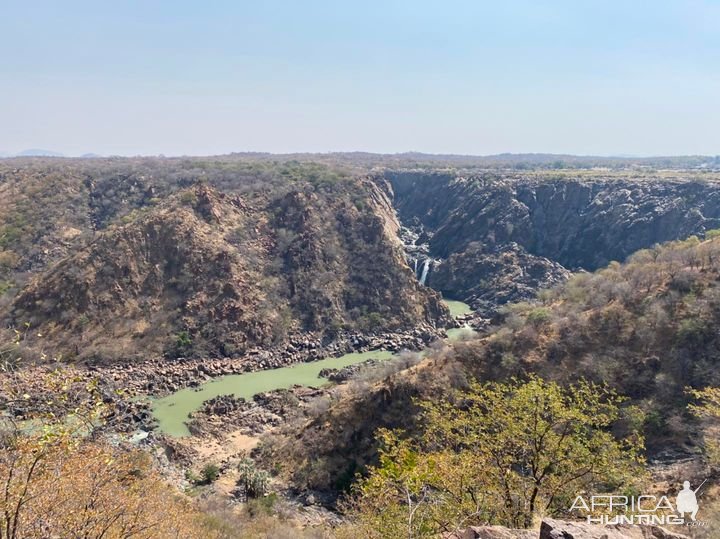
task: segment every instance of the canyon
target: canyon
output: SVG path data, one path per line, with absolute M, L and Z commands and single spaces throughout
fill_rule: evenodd
M 401 222 L 415 226 L 417 240 L 408 247 L 409 257 L 419 278 L 424 274 L 428 285 L 447 296 L 465 301 L 487 316 L 491 316 L 505 303 L 532 299 L 539 289 L 551 287 L 565 280 L 573 271 L 593 271 L 613 261 L 623 262 L 633 252 L 667 241 L 686 237 L 720 227 L 720 186 L 713 175 L 697 176 L 675 172 L 620 174 L 607 171 L 536 173 L 508 173 L 488 172 L 476 174 L 412 171 L 387 171 L 376 179 L 390 195 Z M 418 257 L 417 241 L 423 244 Z
M 683 388 L 672 386 L 672 399 L 655 399 L 671 391 L 651 377 L 675 372 L 659 359 L 665 349 L 684 359 L 691 339 L 697 362 L 683 371 L 689 385 L 712 380 L 714 341 L 700 329 L 666 328 L 666 337 L 647 342 L 653 358 L 632 347 L 633 339 L 622 333 L 607 342 L 571 333 L 582 317 L 565 322 L 563 309 L 601 280 L 625 283 L 624 276 L 608 278 L 627 259 L 641 258 L 651 273 L 657 264 L 675 265 L 663 243 L 679 240 L 678 267 L 640 306 L 669 294 L 699 294 L 712 280 L 715 229 L 720 228 L 720 174 L 709 170 L 615 166 L 572 169 L 452 166 L 450 162 L 421 166 L 368 166 L 361 161 L 344 162 L 223 157 L 195 159 L 4 160 L 0 166 L 0 306 L 4 340 L 19 350 L 10 369 L 25 373 L 29 393 L 57 364 L 72 363 L 84 381 L 99 380 L 102 393 L 126 418 L 115 434 L 158 454 L 164 472 L 181 488 L 195 488 L 183 474 L 217 460 L 226 482 L 237 479 L 234 468 L 250 454 L 256 463 L 277 471 L 274 481 L 286 499 L 321 512 L 320 520 L 334 520 L 337 504 L 357 473 L 377 463 L 379 428 L 418 428 L 417 399 L 440 399 L 475 376 L 482 380 L 504 379 L 537 371 L 564 381 L 580 375 L 610 383 L 662 420 L 672 418 Z M 593 292 L 601 305 L 607 295 L 613 313 L 592 313 L 604 333 L 635 318 L 664 317 L 639 309 L 621 312 L 607 282 Z M 653 455 L 685 455 L 688 445 L 669 443 L 664 431 L 651 437 Z M 648 281 L 631 261 L 628 280 L 645 287 Z M 24 418 L 27 406 L 14 404 L 13 413 Z M 622 369 L 635 373 L 633 380 L 619 381 Z M 693 437 L 693 432 L 675 428 L 672 435 Z M 624 298 L 638 291 L 627 287 Z
M 720 183 L 713 172 L 582 169 L 578 171 L 398 170 L 366 171 L 319 164 L 189 160 L 31 160 L 25 168 L 8 159 L 0 167 L 0 191 L 7 203 L 0 207 L 0 292 L 0 316 L 9 327 L 33 327 L 25 334 L 30 347 L 36 334 L 65 357 L 98 362 L 181 357 L 234 358 L 254 350 L 287 348 L 289 342 L 307 334 L 326 345 L 348 332 L 404 331 L 417 328 L 435 332 L 455 325 L 439 298 L 464 301 L 476 310 L 475 326 L 487 325 L 505 304 L 532 299 L 538 291 L 564 282 L 572 272 L 594 270 L 643 248 L 720 227 Z M 48 219 L 33 221 L 33 215 L 47 215 Z

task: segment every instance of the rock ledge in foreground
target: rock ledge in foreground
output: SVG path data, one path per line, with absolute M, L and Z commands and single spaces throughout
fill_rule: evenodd
M 672 532 L 658 526 L 622 525 L 615 525 L 601 526 L 579 521 L 563 521 L 551 519 L 543 519 L 539 539 L 689 539 L 688 535 Z
M 591 524 L 581 521 L 565 521 L 546 518 L 542 522 L 540 531 L 515 529 L 499 526 L 486 526 L 470 527 L 458 532 L 444 536 L 447 539 L 690 539 L 689 536 L 667 530 L 657 526 L 641 526 L 619 525 L 602 526 Z

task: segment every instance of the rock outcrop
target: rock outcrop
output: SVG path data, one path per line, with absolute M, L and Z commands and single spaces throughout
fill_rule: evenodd
M 546 258 L 530 254 L 514 242 L 487 250 L 481 243 L 472 243 L 463 251 L 451 254 L 447 260 L 434 266 L 432 277 L 432 285 L 450 297 L 461 297 L 477 311 L 488 317 L 494 315 L 498 307 L 504 304 L 530 300 L 534 298 L 538 290 L 552 287 L 565 281 L 571 273 L 561 265 Z
M 601 526 L 578 521 L 563 521 L 551 519 L 543 519 L 541 526 L 539 539 L 689 539 L 688 535 L 672 532 L 658 526 L 644 525 L 615 525 Z
M 579 521 L 565 521 L 546 518 L 542 521 L 540 531 L 512 529 L 501 526 L 474 526 L 446 535 L 443 539 L 689 539 L 689 536 L 667 530 L 658 526 L 644 525 L 615 525 L 601 526 Z
M 124 224 L 110 227 L 86 247 L 75 252 L 35 278 L 13 301 L 8 318 L 13 326 L 28 325 L 48 343 L 68 356 L 99 360 L 151 357 L 237 357 L 257 347 L 270 348 L 288 343 L 294 335 L 311 332 L 328 341 L 348 329 L 371 333 L 386 329 L 400 330 L 426 326 L 446 327 L 452 320 L 438 293 L 419 285 L 408 268 L 396 233 L 397 223 L 384 194 L 371 182 L 358 181 L 329 194 L 311 189 L 297 189 L 263 201 L 225 193 L 201 185 L 182 192 L 165 203 L 137 213 Z M 371 202 L 358 208 L 352 198 L 362 195 Z
M 377 366 L 381 361 L 372 358 L 359 363 L 350 365 L 339 369 L 333 368 L 327 368 L 323 369 L 319 372 L 319 376 L 332 382 L 339 383 L 345 382 L 357 376 L 364 371 Z
M 322 390 L 297 386 L 287 389 L 282 389 L 255 395 L 251 401 L 229 395 L 222 395 L 205 401 L 200 409 L 191 413 L 188 427 L 191 433 L 202 436 L 208 435 L 220 438 L 230 430 L 238 430 L 247 435 L 257 435 L 279 425 L 291 417 L 299 415 L 308 404 L 322 395 Z
M 720 227 L 720 182 L 692 178 L 677 172 L 672 175 L 592 173 L 588 174 L 531 174 L 491 172 L 466 176 L 450 173 L 386 171 L 376 180 L 392 197 L 401 221 L 426 230 L 428 256 L 442 262 L 434 265 L 426 284 L 453 298 L 473 303 L 481 309 L 529 297 L 536 290 L 564 279 L 570 270 L 594 270 L 614 260 L 622 261 L 633 252 L 665 241 L 683 238 Z

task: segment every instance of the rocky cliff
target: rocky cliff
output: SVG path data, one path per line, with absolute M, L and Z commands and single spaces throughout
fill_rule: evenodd
M 564 280 L 570 270 L 595 270 L 613 260 L 621 261 L 635 251 L 664 241 L 686 237 L 720 227 L 720 182 L 681 174 L 645 173 L 614 174 L 603 172 L 525 174 L 490 172 L 464 176 L 453 173 L 403 172 L 389 171 L 377 179 L 390 192 L 402 222 L 422 227 L 432 264 L 426 283 L 451 297 L 465 300 L 482 309 L 489 305 L 527 299 L 539 288 Z
M 224 193 L 202 185 L 179 192 L 165 202 L 132 214 L 125 223 L 108 227 L 90 243 L 38 275 L 18 295 L 9 308 L 10 323 L 19 328 L 26 323 L 45 340 L 72 356 L 101 359 L 165 356 L 220 357 L 241 354 L 254 346 L 270 347 L 284 343 L 294 333 L 313 332 L 331 339 L 335 333 L 345 330 L 398 329 L 449 323 L 449 316 L 437 293 L 418 284 L 404 261 L 401 245 L 393 232 L 397 226 L 388 201 L 373 183 L 358 180 L 331 192 L 305 186 L 258 198 Z
M 11 325 L 38 324 L 49 327 L 48 334 L 72 345 L 78 355 L 87 357 L 101 341 L 132 353 L 142 343 L 147 352 L 180 355 L 210 351 L 216 355 L 233 354 L 253 345 L 282 342 L 287 333 L 394 330 L 418 323 L 446 323 L 447 314 L 433 288 L 447 297 L 467 301 L 483 315 L 493 315 L 499 305 L 532 298 L 537 290 L 565 280 L 570 270 L 593 269 L 659 242 L 720 227 L 720 184 L 712 173 L 702 178 L 683 171 L 614 170 L 453 172 L 393 171 L 372 172 L 371 182 L 361 179 L 367 170 L 344 170 L 313 163 L 200 159 L 129 159 L 8 162 L 0 166 L 0 318 Z M 155 334 L 177 335 L 175 346 L 161 341 Z M 110 312 L 114 318 L 107 334 L 101 328 Z M 192 192 L 197 184 L 207 185 L 207 193 Z

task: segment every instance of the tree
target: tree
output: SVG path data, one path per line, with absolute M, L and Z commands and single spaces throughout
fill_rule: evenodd
M 213 532 L 204 528 L 200 514 L 177 492 L 173 492 L 153 468 L 150 457 L 142 451 L 108 443 L 102 435 L 109 419 L 123 420 L 100 382 L 70 367 L 54 366 L 13 370 L 15 347 L 7 346 L 0 355 L 5 372 L 0 373 L 0 539 L 27 539 L 51 537 L 141 538 L 148 539 L 214 537 Z
M 237 484 L 243 491 L 246 498 L 256 498 L 264 496 L 266 494 L 269 482 L 269 475 L 265 471 L 257 469 L 253 461 L 248 458 L 243 458 L 238 465 L 239 478 Z
M 508 383 L 472 383 L 468 391 L 454 393 L 447 401 L 422 403 L 425 429 L 415 438 L 404 437 L 402 432 L 380 432 L 382 446 L 379 465 L 370 469 L 368 477 L 361 481 L 348 507 L 363 532 L 374 537 L 413 537 L 456 530 L 461 526 L 491 522 L 516 527 L 529 527 L 536 515 L 556 515 L 568 511 L 575 496 L 586 491 L 611 492 L 629 488 L 643 477 L 641 452 L 644 442 L 635 427 L 627 428 L 628 434 L 620 439 L 611 433 L 611 429 L 621 418 L 621 398 L 606 388 L 582 382 L 566 388 L 536 378 L 523 382 L 514 379 Z
M 343 530 L 350 537 L 365 535 L 372 538 L 388 538 L 433 536 L 441 532 L 454 532 L 466 525 L 495 520 L 497 500 L 496 494 L 483 469 L 483 463 L 469 452 L 455 452 L 448 450 L 425 452 L 417 442 L 400 438 L 401 433 L 381 429 L 378 434 L 381 445 L 379 466 L 371 468 L 369 475 L 356 487 L 354 496 L 341 504 L 341 508 L 355 518 L 356 523 Z
M 691 403 L 688 407 L 690 412 L 697 417 L 703 420 L 705 424 L 703 429 L 704 447 L 705 452 L 711 464 L 716 466 L 720 464 L 720 387 L 709 387 L 701 390 L 689 390 L 688 392 L 691 397 L 696 399 L 696 403 Z
M 198 516 L 188 501 L 173 493 L 152 468 L 149 456 L 140 451 L 126 451 L 101 443 L 75 441 L 69 438 L 50 438 L 39 436 L 21 438 L 5 443 L 0 458 L 0 485 L 3 495 L 0 499 L 0 536 L 4 539 L 25 539 L 47 537 L 90 537 L 127 538 L 206 537 L 199 527 Z

